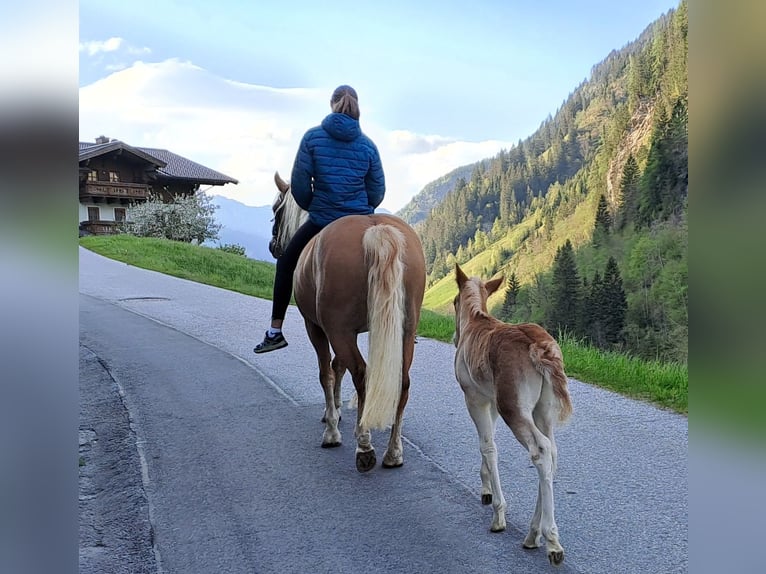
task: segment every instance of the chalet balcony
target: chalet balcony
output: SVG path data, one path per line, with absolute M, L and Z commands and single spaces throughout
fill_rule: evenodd
M 119 227 L 119 223 L 114 221 L 102 220 L 97 220 L 93 221 L 81 221 L 79 227 L 79 236 L 88 235 L 106 235 L 117 234 Z
M 149 186 L 145 184 L 122 182 L 94 182 L 88 181 L 80 190 L 80 200 L 86 199 L 95 202 L 109 202 L 118 201 L 122 203 L 129 203 L 137 200 L 141 201 L 147 199 L 149 192 Z

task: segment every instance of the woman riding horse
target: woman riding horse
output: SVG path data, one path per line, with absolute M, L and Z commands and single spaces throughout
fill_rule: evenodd
M 300 227 L 282 253 L 271 251 L 277 260 L 273 294 L 271 324 L 262 342 L 255 346 L 254 353 L 263 353 L 286 347 L 287 343 L 281 330 L 292 293 L 294 272 L 301 252 L 311 239 L 330 223 L 344 216 L 353 214 L 368 215 L 382 202 L 385 192 L 385 180 L 379 153 L 374 143 L 361 130 L 359 122 L 360 113 L 357 92 L 349 85 L 340 85 L 333 93 L 330 101 L 332 113 L 325 117 L 320 126 L 309 129 L 302 138 L 291 175 L 291 192 L 298 205 L 309 213 L 308 220 Z

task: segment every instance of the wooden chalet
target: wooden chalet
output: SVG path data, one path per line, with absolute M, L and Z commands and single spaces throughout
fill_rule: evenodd
M 106 234 L 113 233 L 117 224 L 127 219 L 129 205 L 147 200 L 150 194 L 161 196 L 167 202 L 177 195 L 194 194 L 202 185 L 211 186 L 239 182 L 235 179 L 166 150 L 131 146 L 123 142 L 101 136 L 93 143 L 79 141 L 79 222 L 80 234 Z

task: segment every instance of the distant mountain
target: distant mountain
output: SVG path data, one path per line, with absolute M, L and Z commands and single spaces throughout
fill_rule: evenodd
M 223 226 L 219 234 L 219 241 L 214 245 L 223 244 L 237 244 L 244 247 L 248 258 L 274 263 L 274 259 L 268 249 L 268 244 L 271 238 L 272 220 L 273 215 L 270 205 L 254 207 L 220 196 L 212 196 L 212 203 L 218 207 L 215 213 L 216 221 Z

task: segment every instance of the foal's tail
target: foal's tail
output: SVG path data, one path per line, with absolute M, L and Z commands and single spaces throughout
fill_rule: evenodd
M 546 384 L 552 385 L 552 390 L 559 404 L 558 420 L 561 424 L 569 418 L 573 410 L 568 388 L 568 380 L 564 371 L 562 353 L 557 343 L 551 338 L 548 342 L 540 344 L 534 344 L 530 346 L 530 357 L 536 368 L 543 376 Z
M 404 319 L 405 311 L 404 267 L 403 256 L 405 248 L 405 239 L 402 232 L 390 225 L 377 225 L 369 228 L 364 234 L 363 243 L 368 271 L 369 281 L 367 305 L 368 309 L 369 348 L 366 376 L 364 409 L 360 421 L 362 427 L 384 429 L 393 423 L 401 393 Z

